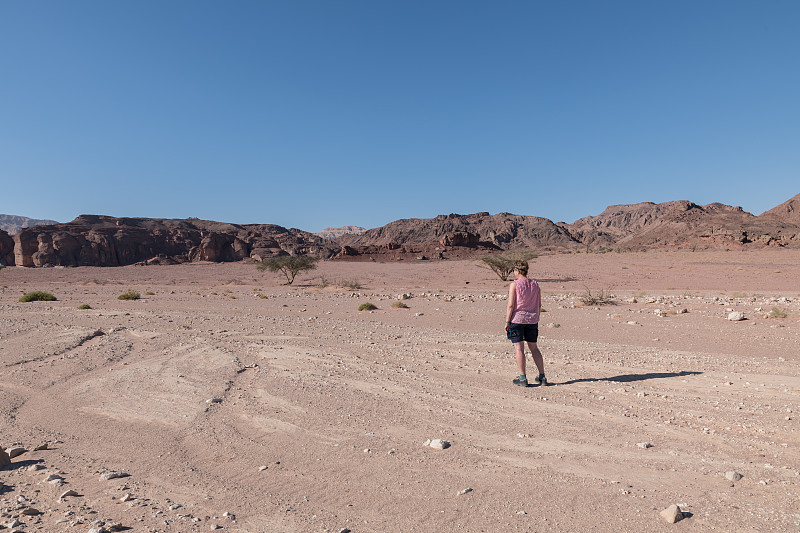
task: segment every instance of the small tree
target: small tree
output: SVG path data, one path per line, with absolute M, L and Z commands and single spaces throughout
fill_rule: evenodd
M 510 280 L 515 260 L 520 260 L 529 261 L 538 257 L 538 252 L 530 250 L 518 250 L 509 252 L 507 254 L 496 256 L 486 256 L 481 259 L 501 280 L 506 281 Z
M 282 272 L 286 277 L 287 281 L 286 285 L 291 285 L 297 274 L 303 271 L 314 270 L 317 266 L 318 258 L 306 255 L 299 255 L 297 256 L 278 256 L 267 259 L 258 263 L 257 267 L 259 271 Z

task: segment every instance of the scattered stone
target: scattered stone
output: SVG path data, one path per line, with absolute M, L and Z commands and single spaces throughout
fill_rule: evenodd
M 206 403 L 211 404 L 223 403 L 221 402 L 224 401 L 220 398 L 211 398 L 206 400 Z
M 668 315 L 669 314 L 665 311 L 661 309 L 655 309 L 654 312 L 655 315 L 659 317 L 667 317 Z
M 635 321 L 627 321 L 627 324 L 630 325 L 639 325 L 639 323 Z
M 26 470 L 29 471 L 33 471 L 44 470 L 46 467 L 42 465 L 37 463 L 38 464 L 33 464 L 28 466 Z
M 688 309 L 687 308 L 683 308 L 679 310 L 678 309 L 677 314 L 686 314 L 688 313 Z
M 263 465 L 259 467 L 259 471 L 263 471 L 268 469 L 269 468 L 265 465 Z
M 425 314 L 421 312 L 419 312 L 415 313 L 416 318 L 417 317 L 422 316 Z
M 107 481 L 113 479 L 128 477 L 130 474 L 123 472 L 104 472 L 100 477 L 100 481 Z
M 646 449 L 653 447 L 653 446 L 651 443 L 647 442 L 640 442 L 636 444 L 638 445 L 637 446 L 641 448 Z
M 20 513 L 21 515 L 28 516 L 35 516 L 43 513 L 37 509 L 32 507 L 28 507 L 23 509 Z
M 412 294 L 406 293 L 405 293 L 397 296 L 397 299 L 400 300 L 405 300 L 410 299 L 412 298 Z
M 181 508 L 183 506 L 179 504 L 173 504 L 168 508 L 171 510 L 177 510 Z
M 430 447 L 434 449 L 445 449 L 450 447 L 450 442 L 440 439 L 429 439 L 425 441 L 424 445 Z
M 735 471 L 729 471 L 725 473 L 725 478 L 730 481 L 734 482 L 738 482 L 740 480 L 744 477 L 743 475 Z
M 473 491 L 473 489 L 471 488 L 467 488 L 458 492 L 458 495 L 464 495 Z
M 78 493 L 74 490 L 71 489 L 64 492 L 59 496 L 59 500 L 63 500 L 65 497 L 72 496 L 78 496 Z
M 49 443 L 47 442 L 44 443 L 39 445 L 33 448 L 33 451 L 49 450 Z
M 12 459 L 27 452 L 28 451 L 24 448 L 20 447 L 11 447 L 6 450 L 6 454 L 7 453 L 9 458 Z
M 670 524 L 675 523 L 683 519 L 683 513 L 678 505 L 673 504 L 669 507 L 663 510 L 659 513 L 660 517 L 665 521 Z
M 546 325 L 546 327 L 551 328 L 559 328 L 560 326 L 560 324 L 551 322 Z
M 732 321 L 741 321 L 745 319 L 744 314 L 740 312 L 736 311 L 733 311 L 727 316 L 727 320 Z
M 53 484 L 58 484 L 63 483 L 63 479 L 64 478 L 59 475 L 55 474 L 49 474 L 44 480 L 45 482 Z
M 119 499 L 123 502 L 127 502 L 133 500 L 133 495 L 132 497 L 131 493 L 126 493 Z

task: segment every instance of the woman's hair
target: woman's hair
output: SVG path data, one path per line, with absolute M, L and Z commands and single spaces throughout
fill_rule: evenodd
M 527 276 L 529 267 L 528 262 L 524 260 L 518 260 L 514 261 L 514 267 L 516 267 L 520 272 L 523 276 Z

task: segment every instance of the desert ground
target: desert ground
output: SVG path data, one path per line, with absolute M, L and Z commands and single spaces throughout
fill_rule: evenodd
M 544 254 L 531 263 L 531 277 L 540 280 L 544 295 L 539 341 L 551 386 L 522 388 L 511 384 L 516 374 L 512 348 L 503 332 L 507 285 L 478 261 L 324 262 L 286 287 L 282 278 L 244 263 L 51 269 L 0 269 L 0 444 L 14 456 L 0 472 L 0 523 L 10 531 L 261 532 L 389 532 L 432 531 L 487 532 L 800 531 L 800 250 Z M 35 290 L 50 291 L 59 301 L 19 303 L 20 295 Z M 668 524 L 658 513 L 676 503 L 684 520 Z M 588 293 L 614 296 L 615 304 L 584 304 Z M 140 292 L 140 300 L 118 300 L 128 288 Z M 444 450 L 424 445 L 435 438 L 450 443 Z M 745 321 L 727 320 L 732 311 L 744 313 Z M 392 307 L 401 294 L 408 309 Z M 357 311 L 367 301 L 379 309 Z

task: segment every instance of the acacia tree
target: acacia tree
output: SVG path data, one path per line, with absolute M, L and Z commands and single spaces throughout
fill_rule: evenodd
M 294 256 L 278 256 L 267 259 L 258 263 L 257 267 L 259 271 L 282 272 L 285 276 L 287 280 L 286 285 L 291 285 L 297 274 L 301 272 L 316 269 L 319 258 L 306 255 L 298 255 Z
M 520 260 L 529 261 L 538 257 L 538 252 L 530 250 L 517 250 L 504 255 L 492 256 L 486 256 L 481 258 L 482 262 L 488 266 L 502 281 L 509 281 L 516 260 Z

